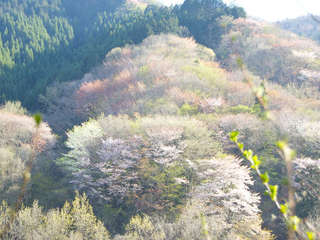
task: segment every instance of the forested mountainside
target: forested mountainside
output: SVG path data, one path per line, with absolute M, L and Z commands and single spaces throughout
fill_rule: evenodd
M 312 16 L 308 15 L 310 16 L 297 17 L 299 18 L 285 20 L 283 21 L 277 22 L 277 25 L 284 29 L 305 37 L 310 38 L 318 42 L 320 42 L 320 33 L 319 24 L 318 20 L 319 16 Z
M 140 45 L 114 49 L 107 55 L 103 65 L 96 68 L 91 72 L 85 75 L 83 79 L 67 83 L 55 85 L 47 89 L 47 95 L 40 97 L 44 107 L 47 111 L 45 118 L 56 132 L 62 133 L 76 124 L 86 121 L 90 118 L 99 118 L 98 122 L 94 119 L 66 134 L 73 139 L 71 155 L 89 148 L 86 144 L 97 140 L 88 140 L 86 136 L 92 135 L 95 139 L 104 136 L 110 140 L 109 135 L 105 136 L 103 132 L 107 133 L 121 126 L 112 136 L 129 136 L 121 131 L 128 128 L 124 123 L 127 117 L 137 119 L 133 125 L 139 124 L 143 117 L 165 115 L 171 118 L 148 119 L 152 122 L 165 122 L 172 121 L 172 116 L 186 116 L 194 118 L 201 122 L 190 124 L 201 133 L 202 123 L 207 127 L 202 131 L 210 136 L 207 140 L 201 136 L 196 137 L 197 141 L 189 145 L 193 150 L 179 149 L 185 154 L 189 152 L 199 152 L 195 159 L 201 158 L 208 159 L 217 155 L 235 153 L 227 138 L 228 132 L 234 129 L 239 129 L 245 138 L 243 141 L 262 157 L 264 165 L 267 169 L 272 169 L 272 175 L 276 182 L 281 182 L 283 174 L 284 164 L 277 152 L 276 140 L 284 136 L 289 137 L 302 158 L 303 157 L 319 158 L 317 150 L 312 148 L 313 130 L 306 131 L 311 125 L 315 126 L 319 118 L 318 110 L 320 101 L 306 97 L 301 93 L 298 98 L 286 88 L 272 82 L 266 82 L 269 96 L 269 107 L 273 115 L 277 117 L 277 125 L 268 124 L 263 120 L 259 120 L 259 109 L 254 96 L 247 84 L 242 81 L 244 77 L 240 71 L 227 71 L 221 68 L 215 60 L 214 51 L 197 44 L 192 39 L 184 39 L 171 35 L 163 35 L 155 37 L 149 37 Z M 304 212 L 311 210 L 314 203 L 301 201 L 301 206 L 305 207 Z M 128 116 L 117 120 L 103 117 L 111 115 L 118 116 Z M 257 84 L 262 81 L 260 77 L 251 75 Z M 82 138 L 86 142 L 84 146 L 78 141 Z M 265 222 L 271 215 L 266 211 Z M 101 124 L 110 130 L 101 130 Z M 257 186 L 256 191 L 262 190 L 262 186 Z M 79 159 L 83 157 L 78 156 L 71 158 Z M 173 130 L 168 130 L 168 134 L 172 134 Z M 191 156 L 187 155 L 187 159 L 192 160 Z M 261 205 L 262 209 L 270 206 Z M 140 130 L 126 130 L 135 132 Z M 138 140 L 129 140 L 130 143 Z M 157 129 L 155 125 L 151 129 Z M 159 138 L 156 142 L 161 143 Z M 65 161 L 70 162 L 67 157 Z M 78 182 L 84 187 L 83 183 Z
M 150 5 L 150 1 L 90 1 L 70 2 L 66 0 L 48 1 L 1 1 L 1 16 L 21 16 L 22 25 L 17 21 L 3 24 L 9 29 L 12 42 L 24 43 L 11 61 L 12 69 L 3 63 L 0 69 L 10 81 L 0 81 L 0 88 L 4 95 L 0 109 L 0 223 L 0 239 L 20 240 L 43 239 L 159 240 L 248 239 L 266 240 L 281 239 L 317 239 L 320 235 L 320 165 L 319 136 L 320 106 L 318 78 L 319 72 L 319 44 L 281 29 L 277 26 L 246 18 L 243 8 L 228 6 L 219 0 L 186 0 L 181 6 L 167 7 Z M 72 34 L 67 39 L 61 29 L 55 31 L 60 40 L 49 34 L 42 40 L 33 27 L 33 22 L 24 22 L 26 18 L 37 18 L 47 28 L 54 21 L 63 19 Z M 27 46 L 39 50 L 38 56 L 25 62 Z M 288 199 L 293 190 L 296 203 L 295 212 Z M 40 68 L 46 78 L 33 78 Z M 24 107 L 29 106 L 40 113 L 34 115 Z M 56 59 L 46 52 L 50 47 Z M 64 48 L 60 50 L 61 38 L 65 43 Z M 29 85 L 28 75 L 36 85 Z M 23 103 L 16 101 L 6 101 L 6 99 L 20 99 Z M 10 91 L 20 92 L 15 98 Z M 18 73 L 27 78 L 16 78 Z M 230 140 L 239 141 L 238 146 Z M 262 174 L 255 174 L 257 168 Z
M 90 1 L 52 0 L 48 1 L 40 0 L 15 1 L 14 0 L 0 1 L 0 27 L 1 31 L 0 40 L 0 78 L 1 82 L 0 91 L 1 102 L 8 100 L 21 100 L 23 105 L 35 109 L 37 104 L 37 97 L 50 83 L 66 81 L 81 77 L 85 73 L 97 64 L 101 62 L 105 54 L 114 47 L 122 46 L 128 43 L 138 43 L 151 34 L 157 34 L 161 32 L 169 32 L 187 34 L 179 25 L 189 25 L 183 21 L 179 24 L 180 12 L 179 8 L 174 9 L 156 5 L 148 6 L 144 2 L 136 1 L 106 1 L 100 0 Z M 229 9 L 226 5 L 221 5 L 222 11 L 211 16 L 205 16 L 208 21 L 225 14 L 226 10 L 233 14 L 244 14 L 235 7 Z M 207 24 L 198 13 L 198 19 L 193 18 L 193 12 L 188 12 L 192 6 L 186 6 L 183 10 L 183 19 L 189 18 L 194 19 L 193 23 Z
M 0 78 L 2 83 L 0 89 L 2 101 L 13 99 L 21 100 L 27 106 L 34 106 L 38 94 L 44 91 L 48 84 L 54 81 L 65 81 L 80 77 L 86 72 L 102 60 L 104 55 L 113 48 L 128 43 L 138 43 L 150 34 L 165 31 L 178 32 L 177 20 L 172 16 L 168 8 L 152 7 L 145 10 L 127 5 L 121 1 L 51 1 L 40 1 L 1 1 L 0 8 L 2 12 L 0 22 L 1 32 L 0 49 L 1 69 Z M 152 11 L 154 15 L 150 20 Z
M 48 119 L 55 118 L 54 122 L 61 124 L 63 129 L 70 125 L 74 125 L 73 119 L 84 121 L 90 117 L 94 118 L 68 131 L 66 140 L 67 152 L 63 155 L 58 156 L 54 147 L 45 151 L 35 163 L 32 182 L 29 193 L 29 200 L 38 199 L 41 205 L 56 205 L 58 201 L 72 199 L 74 190 L 85 192 L 90 199 L 99 217 L 113 234 L 122 232 L 126 229 L 142 227 L 146 224 L 155 228 L 154 240 L 158 234 L 163 239 L 202 239 L 200 217 L 196 222 L 194 218 L 202 211 L 210 211 L 215 205 L 219 207 L 213 217 L 207 218 L 210 225 L 210 234 L 233 239 L 237 236 L 246 235 L 254 237 L 257 233 L 260 239 L 271 238 L 271 234 L 261 229 L 261 220 L 258 207 L 259 197 L 249 191 L 249 186 L 253 183 L 246 167 L 240 167 L 240 161 L 224 152 L 222 141 L 226 141 L 226 135 L 219 131 L 227 130 L 219 127 L 217 123 L 225 121 L 231 113 L 244 110 L 243 117 L 247 116 L 249 107 L 233 107 L 239 97 L 228 96 L 228 91 L 241 86 L 249 95 L 243 100 L 248 106 L 251 101 L 250 91 L 241 82 L 227 83 L 227 74 L 215 61 L 213 51 L 195 43 L 192 39 L 185 39 L 171 35 L 151 36 L 140 45 L 116 49 L 108 54 L 103 65 L 97 68 L 91 73 L 86 74 L 84 79 L 48 89 L 47 99 L 49 112 Z M 10 113 L 21 107 L 8 104 L 4 106 L 3 117 Z M 136 232 L 127 230 L 124 236 L 116 236 L 116 239 L 132 239 Z M 230 170 L 224 169 L 221 159 L 232 166 Z M 9 190 L 5 189 L 2 198 L 8 200 Z M 48 228 L 43 224 L 36 227 L 37 231 Z M 220 118 L 213 113 L 219 109 L 222 113 Z M 237 175 L 232 174 L 232 169 L 238 169 Z M 27 220 L 22 217 L 16 220 L 22 222 Z M 70 120 L 61 116 L 73 116 Z M 221 179 L 216 187 L 217 176 Z M 146 214 L 143 218 L 135 215 Z M 214 170 L 207 172 L 208 167 Z

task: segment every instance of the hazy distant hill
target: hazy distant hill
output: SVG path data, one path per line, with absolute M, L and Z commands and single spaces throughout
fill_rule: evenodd
M 299 36 L 288 31 L 283 30 L 275 25 L 270 24 L 250 19 L 240 19 L 233 22 L 230 32 L 223 37 L 217 54 L 224 65 L 229 69 L 233 69 L 238 67 L 239 62 L 237 62 L 240 58 L 250 71 L 263 78 L 285 86 L 290 85 L 299 88 L 304 88 L 307 95 L 319 98 L 319 88 L 320 84 L 319 80 L 320 72 L 320 46 L 313 41 Z
M 320 23 L 316 21 L 310 16 L 304 16 L 293 19 L 290 19 L 278 22 L 276 23 L 282 28 L 291 31 L 301 36 L 302 36 L 313 39 L 314 40 L 320 42 Z

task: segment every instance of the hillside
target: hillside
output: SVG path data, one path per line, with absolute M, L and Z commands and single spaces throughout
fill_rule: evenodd
M 159 32 L 179 32 L 177 22 L 169 9 L 158 7 L 144 10 L 121 1 L 91 1 L 89 5 L 87 1 L 50 1 L 50 5 L 45 1 L 39 0 L 37 1 L 22 1 L 24 2 L 1 1 L 0 9 L 4 14 L 0 15 L 0 27 L 1 31 L 0 40 L 0 79 L 1 83 L 0 90 L 1 102 L 8 100 L 21 100 L 24 105 L 35 109 L 37 105 L 37 96 L 44 91 L 49 84 L 56 81 L 60 82 L 78 78 L 102 60 L 104 55 L 113 48 L 128 43 L 137 43 L 143 40 L 148 35 Z M 149 16 L 151 10 L 156 16 Z
M 205 19 L 199 18 L 197 13 L 189 10 L 195 7 L 190 0 L 186 1 L 181 7 L 164 7 L 161 3 L 155 2 L 155 5 L 148 5 L 151 1 L 107 1 L 97 0 L 89 2 L 85 0 L 80 1 L 60 0 L 51 1 L 37 0 L 18 1 L 6 0 L 0 2 L 0 28 L 1 32 L 0 39 L 0 82 L 0 103 L 11 100 L 20 100 L 26 107 L 36 110 L 38 104 L 37 99 L 38 95 L 44 92 L 47 86 L 55 82 L 69 81 L 80 77 L 102 61 L 105 54 L 113 48 L 123 46 L 129 43 L 139 43 L 149 35 L 170 32 L 186 36 L 190 32 L 185 28 L 191 25 L 186 19 L 192 20 L 195 28 L 199 23 L 205 31 L 209 23 L 225 14 L 237 17 L 243 16 L 244 11 L 238 11 L 238 7 L 229 7 L 224 4 L 220 4 L 217 9 L 211 9 L 211 16 L 203 15 Z M 190 30 L 195 37 L 201 37 L 201 33 L 194 32 L 192 26 Z M 210 9 L 199 9 L 203 12 Z M 218 24 L 214 27 L 219 29 Z
M 273 240 L 317 239 L 320 235 L 320 167 L 319 162 L 320 122 L 320 46 L 316 42 L 280 28 L 276 25 L 246 18 L 243 8 L 227 5 L 221 0 L 186 0 L 181 6 L 167 7 L 148 1 L 82 1 L 56 0 L 51 1 L 29 0 L 25 1 L 2 1 L 0 20 L 1 36 L 7 37 L 0 47 L 0 56 L 7 56 L 0 66 L 0 91 L 4 94 L 0 109 L 0 240 L 52 240 L 56 239 L 87 240 L 201 240 L 205 239 L 232 240 L 238 239 Z M 10 99 L 23 101 L 6 101 Z
M 266 79 L 278 84 L 292 88 L 308 97 L 319 98 L 319 85 L 320 67 L 319 62 L 320 58 L 319 53 L 319 46 L 315 42 L 281 29 L 273 25 L 253 20 L 244 20 L 240 19 L 234 22 L 228 34 L 224 35 L 222 42 L 217 51 L 219 58 L 224 66 L 228 69 L 234 69 L 238 67 L 237 59 L 241 59 L 248 69 L 263 79 Z
M 255 97 L 247 84 L 242 81 L 244 76 L 240 71 L 228 72 L 220 67 L 212 50 L 197 44 L 191 39 L 183 39 L 173 35 L 161 35 L 147 38 L 142 44 L 113 49 L 106 57 L 103 64 L 84 76 L 84 78 L 73 82 L 55 85 L 48 88 L 46 95 L 41 97 L 43 108 L 47 110 L 45 117 L 55 131 L 61 133 L 75 125 L 92 118 L 96 118 L 68 132 L 67 146 L 73 150 L 67 154 L 74 160 L 81 158 L 78 154 L 88 147 L 86 142 L 107 141 L 110 145 L 114 141 L 125 143 L 139 141 L 126 139 L 131 135 L 122 131 L 141 133 L 146 132 L 148 138 L 152 136 L 156 142 L 160 143 L 157 138 L 165 139 L 161 135 L 175 132 L 177 126 L 188 126 L 208 136 L 200 135 L 186 141 L 184 150 L 179 150 L 179 145 L 173 148 L 172 142 L 163 153 L 151 153 L 162 157 L 161 161 L 170 162 L 170 156 L 177 156 L 178 151 L 197 155 L 184 155 L 188 160 L 203 158 L 221 158 L 221 154 L 234 154 L 235 150 L 227 138 L 228 132 L 237 129 L 241 132 L 243 142 L 261 156 L 265 168 L 270 169 L 276 182 L 282 181 L 284 163 L 277 153 L 276 141 L 283 136 L 288 136 L 301 158 L 308 157 L 318 159 L 318 151 L 312 147 L 317 138 L 312 132 L 303 130 L 311 126 L 315 127 L 320 116 L 318 111 L 320 102 L 306 97 L 296 97 L 285 88 L 271 82 L 266 82 L 269 96 L 268 107 L 277 120 L 277 125 L 263 123 L 259 118 L 259 111 L 256 107 Z M 284 229 L 271 222 L 270 206 L 263 204 L 259 206 L 263 212 L 265 224 L 281 236 Z M 301 201 L 301 206 L 311 210 L 315 204 Z M 145 121 L 151 124 L 153 131 L 145 130 L 144 125 L 140 126 Z M 257 84 L 262 81 L 259 77 L 251 75 Z M 255 186 L 255 191 L 262 192 L 262 186 Z M 159 127 L 157 137 L 150 134 Z M 173 131 L 167 124 L 176 124 Z M 156 124 L 167 122 L 162 128 Z M 118 140 L 114 139 L 115 136 L 124 136 Z M 85 143 L 79 143 L 79 139 L 85 139 Z M 285 196 L 285 187 L 280 195 Z M 87 139 L 91 134 L 95 140 Z M 80 185 L 87 189 L 83 183 L 79 182 Z M 106 117 L 111 115 L 120 117 Z M 133 191 L 142 191 L 140 188 Z M 161 148 L 154 146 L 156 150 Z M 64 161 L 69 162 L 68 157 Z M 272 213 L 277 212 L 273 208 Z
M 147 38 L 142 44 L 114 49 L 107 55 L 103 65 L 99 66 L 79 80 L 52 86 L 42 100 L 48 104 L 46 118 L 55 131 L 64 131 L 70 126 L 94 118 L 68 131 L 66 140 L 67 152 L 60 158 L 50 158 L 53 154 L 44 157 L 36 180 L 50 182 L 50 174 L 46 176 L 42 174 L 48 172 L 50 165 L 54 164 L 59 167 L 63 178 L 58 179 L 59 192 L 70 192 L 74 189 L 87 193 L 99 216 L 113 233 L 119 233 L 132 216 L 139 212 L 153 216 L 155 221 L 157 216 L 167 216 L 159 226 L 166 228 L 172 225 L 184 240 L 191 236 L 195 239 L 201 239 L 201 221 L 193 223 L 195 228 L 186 231 L 191 225 L 190 218 L 199 211 L 209 210 L 209 206 L 202 205 L 214 198 L 224 206 L 211 221 L 210 234 L 216 235 L 228 230 L 228 238 L 232 239 L 240 234 L 250 235 L 253 230 L 259 232 L 261 240 L 272 235 L 261 229 L 261 221 L 258 208 L 259 198 L 248 190 L 252 182 L 246 167 L 240 167 L 240 162 L 224 152 L 222 145 L 224 138 L 219 125 L 233 112 L 244 111 L 241 116 L 246 117 L 252 103 L 252 97 L 241 97 L 251 93 L 242 82 L 228 80 L 228 74 L 214 61 L 215 55 L 213 51 L 196 43 L 191 39 L 185 39 L 172 35 L 161 35 Z M 32 198 L 44 200 L 43 195 L 52 197 L 57 196 L 56 187 L 34 182 L 31 190 Z M 228 162 L 235 169 L 241 169 L 232 179 L 227 177 L 231 175 L 224 170 L 221 161 Z M 230 192 L 223 196 L 223 190 L 233 183 L 239 183 L 238 188 L 230 188 Z M 163 229 L 164 239 L 175 239 L 168 230 Z M 215 187 L 216 176 L 224 180 Z M 239 95 L 235 96 L 230 95 L 236 88 Z M 238 107 L 240 99 L 247 107 Z M 196 204 L 199 208 L 194 209 L 187 204 Z M 212 172 L 205 172 L 208 167 L 216 170 Z M 66 185 L 61 190 L 61 181 Z M 131 238 L 129 231 L 125 237 Z M 236 198 L 239 203 L 233 203 Z M 228 205 L 234 206 L 229 210 Z M 216 189 L 222 192 L 217 194 Z M 237 225 L 240 220 L 243 224 Z
M 279 22 L 277 22 L 277 25 L 284 29 L 295 33 L 301 36 L 312 39 L 315 41 L 320 42 L 319 22 L 315 21 L 311 16 L 302 16 L 304 17 L 299 17 L 294 19 L 290 19 Z

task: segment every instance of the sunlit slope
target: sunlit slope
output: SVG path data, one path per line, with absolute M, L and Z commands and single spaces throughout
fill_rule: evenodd
M 300 37 L 294 34 L 281 29 L 273 25 L 249 19 L 240 19 L 233 22 L 230 26 L 230 32 L 224 36 L 219 49 L 217 52 L 224 65 L 229 69 L 233 69 L 237 68 L 240 60 L 255 74 L 261 77 L 284 86 L 290 85 L 298 88 L 302 87 L 309 96 L 318 96 L 320 71 L 320 47 L 314 41 Z
M 187 38 L 182 38 L 172 35 L 149 36 L 142 44 L 113 49 L 106 57 L 103 64 L 84 76 L 84 78 L 73 82 L 53 86 L 48 89 L 46 96 L 41 98 L 48 113 L 48 118 L 53 125 L 58 124 L 70 126 L 74 123 L 102 114 L 128 114 L 133 115 L 137 113 L 144 115 L 153 114 L 169 114 L 174 115 L 185 112 L 210 112 L 222 104 L 221 97 L 228 93 L 227 89 L 233 88 L 233 84 L 227 82 L 227 73 L 214 61 L 215 55 L 213 51 L 200 45 L 196 44 L 194 40 Z M 66 117 L 70 116 L 69 122 L 57 120 Z M 249 100 L 242 98 L 244 102 Z
M 147 4 L 136 1 L 129 1 L 136 4 L 126 4 L 121 0 L 111 0 L 107 1 L 99 0 L 89 1 L 85 0 L 77 1 L 66 0 L 60 1 L 33 0 L 21 1 L 12 1 L 6 0 L 0 2 L 0 104 L 10 100 L 19 100 L 30 109 L 38 109 L 37 97 L 45 92 L 46 87 L 54 82 L 69 81 L 81 77 L 93 67 L 101 63 L 106 53 L 115 47 L 122 46 L 129 43 L 139 43 L 149 35 L 165 32 L 179 33 L 180 29 L 177 17 L 170 8 L 155 6 L 147 8 Z
M 61 159 L 57 159 L 57 163 L 72 174 L 72 188 L 86 191 L 91 198 L 97 201 L 109 199 L 112 188 L 104 188 L 105 184 L 115 187 L 116 194 L 111 199 L 117 199 L 117 203 L 113 208 L 122 208 L 117 190 L 122 188 L 116 184 L 125 182 L 128 178 L 138 183 L 125 191 L 133 196 L 146 196 L 146 204 L 151 198 L 151 207 L 143 210 L 148 213 L 159 207 L 166 210 L 168 206 L 175 206 L 169 211 L 165 210 L 166 214 L 179 212 L 185 203 L 186 198 L 180 191 L 174 192 L 164 191 L 168 185 L 159 184 L 159 188 L 151 194 L 149 182 L 145 177 L 156 175 L 156 179 L 163 176 L 163 166 L 173 173 L 172 178 L 177 179 L 181 182 L 169 189 L 178 190 L 184 183 L 179 180 L 186 178 L 190 169 L 187 164 L 184 172 L 179 172 L 176 167 L 182 162 L 175 159 L 189 160 L 199 167 L 194 170 L 203 183 L 211 183 L 201 178 L 201 169 L 217 169 L 216 173 L 220 176 L 219 169 L 224 173 L 230 169 L 226 176 L 232 176 L 232 180 L 243 179 L 238 166 L 232 166 L 228 163 L 220 167 L 204 160 L 214 158 L 220 163 L 228 160 L 228 154 L 238 155 L 238 152 L 228 138 L 228 134 L 235 129 L 239 131 L 240 140 L 246 148 L 252 149 L 262 161 L 262 167 L 269 170 L 273 180 L 280 184 L 285 174 L 285 163 L 279 155 L 276 143 L 279 139 L 290 138 L 290 144 L 297 152 L 298 159 L 311 158 L 317 160 L 320 156 L 318 148 L 319 136 L 320 104 L 318 100 L 295 96 L 284 87 L 266 80 L 268 107 L 275 121 L 269 122 L 261 118 L 261 109 L 256 100 L 252 90 L 244 80 L 244 73 L 238 69 L 243 62 L 248 64 L 248 59 L 241 49 L 257 50 L 250 43 L 257 32 L 248 32 L 240 28 L 237 34 L 248 40 L 248 45 L 232 45 L 243 38 L 230 38 L 230 45 L 225 46 L 225 52 L 233 48 L 243 55 L 230 54 L 225 56 L 223 63 L 230 71 L 224 70 L 218 63 L 214 52 L 189 38 L 183 38 L 173 35 L 161 35 L 151 36 L 138 45 L 128 45 L 122 48 L 115 48 L 106 56 L 104 62 L 86 74 L 83 78 L 66 83 L 56 84 L 48 88 L 46 94 L 40 98 L 46 118 L 55 132 L 65 137 L 68 153 Z M 285 233 L 280 220 L 273 221 L 273 215 L 279 214 L 270 201 L 261 201 L 260 208 L 265 225 L 279 236 Z M 309 215 L 318 205 L 318 199 L 310 201 L 302 195 L 300 206 L 308 210 L 304 211 Z M 95 179 L 106 170 L 102 168 L 111 155 L 118 161 L 113 162 L 111 174 L 105 179 Z M 277 54 L 278 49 L 266 34 L 257 39 L 263 41 L 266 52 L 274 48 Z M 192 194 L 191 199 L 198 196 L 207 196 L 207 185 L 201 186 L 187 194 Z M 263 29 L 262 23 L 236 21 L 234 26 L 247 28 L 249 23 L 256 29 Z M 163 199 L 154 194 L 162 191 L 171 196 L 171 200 L 159 203 L 152 199 Z M 259 86 L 262 79 L 245 70 L 246 74 L 250 76 L 255 86 Z M 120 169 L 125 174 L 117 178 L 113 178 L 119 169 L 128 165 L 130 170 Z M 264 189 L 263 185 L 254 185 L 253 189 L 263 195 Z M 119 225 L 111 222 L 108 226 L 111 231 L 118 231 Z M 285 188 L 279 190 L 279 199 L 284 199 L 287 193 Z M 141 211 L 140 202 L 133 198 L 135 209 Z M 160 155 L 158 168 L 148 168 L 150 162 L 154 165 Z M 214 175 L 211 187 L 215 193 L 217 179 Z M 117 216 L 118 221 L 128 220 L 129 216 Z M 265 59 L 263 64 L 269 64 L 268 59 L 260 56 L 255 61 Z M 294 48 L 297 52 L 305 50 L 302 45 Z M 290 38 L 280 37 L 273 41 L 284 41 Z M 251 223 L 242 228 L 246 231 L 252 227 Z M 139 153 L 148 158 L 137 155 L 125 155 L 129 153 Z M 260 229 L 260 224 L 254 213 L 254 220 Z M 221 216 L 225 216 L 224 209 L 231 209 L 223 206 Z M 242 186 L 237 193 L 245 193 Z M 226 205 L 233 201 L 228 196 Z M 230 185 L 224 176 L 224 183 Z M 214 219 L 220 219 L 215 214 Z M 231 229 L 236 229 L 233 223 Z M 312 49 L 318 46 L 313 44 Z M 166 166 L 162 163 L 171 163 Z M 250 70 L 252 65 L 247 65 Z M 179 144 L 173 149 L 174 144 Z
M 41 97 L 43 108 L 47 113 L 47 118 L 58 131 L 63 131 L 91 117 L 96 117 L 102 113 L 106 115 L 113 114 L 145 115 L 156 114 L 167 114 L 171 115 L 205 113 L 224 111 L 238 105 L 252 107 L 255 103 L 254 97 L 248 85 L 242 81 L 243 77 L 241 73 L 236 71 L 228 72 L 220 67 L 215 60 L 215 53 L 211 50 L 198 44 L 194 40 L 187 38 L 182 38 L 172 35 L 149 36 L 141 45 L 132 45 L 122 48 L 115 48 L 106 56 L 104 63 L 88 73 L 81 79 L 68 83 L 57 84 L 48 88 L 46 95 Z M 305 102 L 295 97 L 287 91 L 279 86 L 269 84 L 268 88 L 271 95 L 270 106 L 276 110 L 280 110 L 284 107 L 297 109 L 301 106 L 305 106 Z M 263 65 L 248 65 L 249 69 L 253 68 L 259 74 L 270 62 L 262 56 L 257 56 L 256 62 L 263 61 Z M 231 52 L 229 58 L 225 58 L 225 63 L 230 67 L 234 66 L 234 56 Z M 242 51 L 244 61 L 253 61 L 253 55 Z M 294 74 L 291 66 L 284 64 L 289 74 Z M 270 48 L 265 48 L 266 53 L 273 52 Z M 289 55 L 298 59 L 304 59 L 293 54 Z M 289 81 L 284 74 L 281 80 Z M 258 85 L 261 79 L 254 77 Z M 295 74 L 302 76 L 303 70 Z M 241 36 L 241 32 L 231 34 L 237 34 Z M 265 35 L 262 40 L 267 41 Z M 317 47 L 314 43 L 311 47 Z M 246 22 L 244 27 L 249 26 Z M 226 47 L 225 51 L 231 50 Z M 239 37 L 237 41 L 243 40 Z M 316 107 L 319 103 L 314 103 Z
M 254 114 L 250 115 L 254 99 L 247 85 L 221 68 L 215 60 L 214 52 L 189 38 L 183 38 L 173 35 L 157 35 L 148 38 L 140 44 L 113 49 L 106 57 L 104 63 L 85 75 L 83 79 L 50 87 L 46 95 L 41 99 L 47 110 L 46 118 L 57 132 L 62 134 L 67 128 L 66 141 L 67 152 L 64 157 L 55 161 L 70 174 L 70 185 L 73 189 L 86 192 L 92 201 L 99 203 L 99 213 L 104 214 L 103 209 L 107 208 L 100 203 L 109 203 L 113 209 L 129 209 L 134 212 L 165 216 L 169 219 L 180 216 L 172 227 L 175 231 L 175 237 L 163 239 L 176 239 L 179 235 L 183 239 L 201 239 L 201 221 L 193 215 L 203 211 L 208 212 L 209 231 L 212 236 L 227 235 L 227 239 L 235 239 L 241 235 L 251 236 L 252 232 L 261 239 L 272 239 L 269 232 L 262 230 L 258 206 L 260 198 L 247 187 L 252 183 L 247 167 L 241 167 L 240 162 L 233 157 L 228 156 L 229 152 L 224 152 L 224 141 L 230 128 L 228 116 L 244 112 L 241 119 L 259 121 Z M 106 215 L 108 230 L 117 232 L 121 226 L 117 221 L 123 224 L 132 213 L 128 212 L 125 216 L 118 214 Z M 194 230 L 188 230 L 189 217 Z M 212 209 L 216 209 L 214 215 L 210 214 Z M 186 204 L 190 201 L 193 208 Z M 165 232 L 166 236 L 170 236 L 170 232 Z M 226 170 L 225 165 L 231 168 Z

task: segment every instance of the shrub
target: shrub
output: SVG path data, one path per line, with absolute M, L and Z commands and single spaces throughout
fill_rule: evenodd
M 164 232 L 162 231 L 161 226 L 158 226 L 152 222 L 151 218 L 147 215 L 143 215 L 142 217 L 138 215 L 131 218 L 131 219 L 129 223 L 126 227 L 126 235 L 124 236 L 118 236 L 114 239 L 117 240 L 143 240 L 147 239 L 154 240 L 163 240 L 167 239 Z
M 241 140 L 244 144 L 254 151 L 258 153 L 271 163 L 270 159 L 271 160 L 276 160 L 278 155 L 273 153 L 276 153 L 276 147 L 275 143 L 278 139 L 279 133 L 275 127 L 271 124 L 266 121 L 261 120 L 256 116 L 252 114 L 246 113 L 242 113 L 238 114 L 227 114 L 220 117 L 218 121 L 218 128 L 222 130 L 221 141 L 224 141 L 225 150 L 230 151 L 234 153 L 236 152 L 233 146 L 228 143 L 228 139 L 226 137 L 229 131 L 237 130 L 240 132 Z
M 226 111 L 230 111 L 229 112 L 234 114 L 245 113 L 253 113 L 253 109 L 247 106 L 243 105 L 238 105 L 236 106 L 231 107 Z
M 9 101 L 5 103 L 3 107 L 1 107 L 2 110 L 6 112 L 16 114 L 23 115 L 27 113 L 27 110 L 26 109 L 22 107 L 21 102 L 17 101 L 18 102 L 13 102 Z
M 63 239 L 86 240 L 84 239 L 93 240 L 108 240 L 109 236 L 108 232 L 100 221 L 97 220 L 85 195 L 77 195 L 74 201 L 70 205 L 67 201 L 62 209 L 53 209 L 46 213 L 43 212 L 41 207 L 35 201 L 31 207 L 24 207 L 16 213 L 16 217 L 13 222 L 9 225 L 9 229 L 3 239 L 27 240 L 36 239 L 42 240 L 47 239 Z M 11 213 L 11 210 L 4 201 L 0 207 L 0 230 L 4 229 Z
M 179 112 L 182 115 L 190 115 L 188 116 L 194 115 L 198 113 L 198 108 L 197 106 L 193 106 L 185 103 L 186 104 L 184 104 L 180 107 Z

